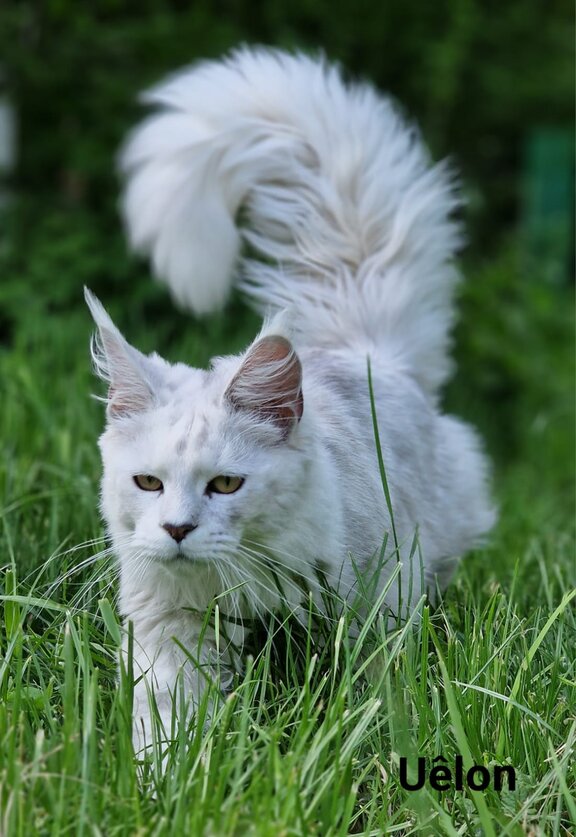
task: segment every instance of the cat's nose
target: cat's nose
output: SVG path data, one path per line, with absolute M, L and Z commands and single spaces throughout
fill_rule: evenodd
M 167 523 L 161 525 L 178 544 L 192 531 L 198 527 L 191 523 L 186 523 L 178 525 Z

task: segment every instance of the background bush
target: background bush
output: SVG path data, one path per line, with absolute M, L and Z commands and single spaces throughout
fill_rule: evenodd
M 462 175 L 470 242 L 463 259 L 469 279 L 462 291 L 463 317 L 455 338 L 459 373 L 448 392 L 448 405 L 479 423 L 500 463 L 529 452 L 561 477 L 562 491 L 571 480 L 565 466 L 571 443 L 573 361 L 572 357 L 571 275 L 570 216 L 561 216 L 563 246 L 541 257 L 526 235 L 531 177 L 529 145 L 535 130 L 560 128 L 568 137 L 572 126 L 572 7 L 561 0 L 510 0 L 441 0 L 437 2 L 344 0 L 336 7 L 325 0 L 266 0 L 197 0 L 193 4 L 162 0 L 103 0 L 95 5 L 66 0 L 10 4 L 1 11 L 0 52 L 5 86 L 18 112 L 18 162 L 9 184 L 15 199 L 4 222 L 0 253 L 0 325 L 7 348 L 15 339 L 37 348 L 74 316 L 82 317 L 80 290 L 85 283 L 122 311 L 122 323 L 133 322 L 136 332 L 149 315 L 162 324 L 163 350 L 169 352 L 175 334 L 192 327 L 190 319 L 175 315 L 165 293 L 148 281 L 147 268 L 128 257 L 117 211 L 118 188 L 113 161 L 121 141 L 139 115 L 136 93 L 174 69 L 202 57 L 216 57 L 241 41 L 317 50 L 341 61 L 351 76 L 365 76 L 393 95 L 419 123 L 435 157 L 451 156 Z M 195 323 L 198 340 L 213 325 Z M 559 176 L 570 179 L 569 167 Z

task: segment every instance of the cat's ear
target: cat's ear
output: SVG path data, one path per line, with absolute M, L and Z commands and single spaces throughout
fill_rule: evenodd
M 270 420 L 282 430 L 283 436 L 287 437 L 293 425 L 299 421 L 303 412 L 302 375 L 300 360 L 291 344 L 285 337 L 270 335 L 260 339 L 251 347 L 240 368 L 226 390 L 225 398 L 236 409 L 248 410 Z
M 92 339 L 91 351 L 95 372 L 100 378 L 108 383 L 107 416 L 112 419 L 123 417 L 147 410 L 152 406 L 155 400 L 154 391 L 149 368 L 149 360 L 141 353 L 130 345 L 121 334 L 100 302 L 89 290 L 85 288 L 85 299 L 98 330 Z

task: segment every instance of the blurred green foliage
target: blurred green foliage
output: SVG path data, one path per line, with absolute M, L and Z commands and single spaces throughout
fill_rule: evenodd
M 242 41 L 323 51 L 341 61 L 351 76 L 364 76 L 392 94 L 419 123 L 435 157 L 450 156 L 462 174 L 470 242 L 465 258 L 469 279 L 462 292 L 463 317 L 457 335 L 458 375 L 448 392 L 448 405 L 480 424 L 504 459 L 527 449 L 553 451 L 566 462 L 572 412 L 572 326 L 570 290 L 546 280 L 546 271 L 535 261 L 527 263 L 516 224 L 522 216 L 523 164 L 532 131 L 542 126 L 570 132 L 573 118 L 573 81 L 572 6 L 565 0 L 439 0 L 433 4 L 423 0 L 342 0 L 337 6 L 327 0 L 195 0 L 194 4 L 172 0 L 103 0 L 88 4 L 71 0 L 7 3 L 0 12 L 0 62 L 5 84 L 17 110 L 19 128 L 18 163 L 10 184 L 16 198 L 0 239 L 0 329 L 7 347 L 15 341 L 38 348 L 38 329 L 60 328 L 78 311 L 84 282 L 122 311 L 121 324 L 142 331 L 142 323 L 154 321 L 154 347 L 143 333 L 141 347 L 170 352 L 176 338 L 189 333 L 195 357 L 239 348 L 256 321 L 235 300 L 227 318 L 198 323 L 174 311 L 164 292 L 149 281 L 146 268 L 128 257 L 117 210 L 118 189 L 114 157 L 127 131 L 140 114 L 136 94 L 172 70 L 201 58 L 218 56 Z
M 134 104 L 139 91 L 172 70 L 200 58 L 216 56 L 243 41 L 322 50 L 340 61 L 352 75 L 367 77 L 397 98 L 420 125 L 436 156 L 452 155 L 463 176 L 470 203 L 476 245 L 493 247 L 518 212 L 519 175 L 529 127 L 541 124 L 572 126 L 573 29 L 571 4 L 566 0 L 439 0 L 433 4 L 425 0 L 342 0 L 336 5 L 326 0 L 196 0 L 192 4 L 175 0 L 101 0 L 97 3 L 79 3 L 75 0 L 6 3 L 0 14 L 0 62 L 18 107 L 21 134 L 20 159 L 17 178 L 19 188 L 108 211 L 113 207 L 117 189 L 113 163 L 118 144 L 138 113 Z

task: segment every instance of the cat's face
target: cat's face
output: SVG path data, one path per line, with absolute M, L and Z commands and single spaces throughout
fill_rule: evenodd
M 297 428 L 302 411 L 300 362 L 286 339 L 275 336 L 258 340 L 243 358 L 220 358 L 209 372 L 170 364 L 155 356 L 145 357 L 128 345 L 92 296 L 87 298 L 99 330 L 99 343 L 93 352 L 97 370 L 109 383 L 106 429 L 100 441 L 103 462 L 102 509 L 122 559 L 142 567 L 158 561 L 177 570 L 185 562 L 233 562 L 241 550 L 273 538 L 286 523 L 292 499 L 296 505 L 307 468 L 306 456 L 300 449 Z
M 168 403 L 130 418 L 110 420 L 100 442 L 104 467 L 102 505 L 111 533 L 129 544 L 131 550 L 158 560 L 207 560 L 233 554 L 243 535 L 248 533 L 256 540 L 263 540 L 281 517 L 281 508 L 301 483 L 300 467 L 294 467 L 300 459 L 292 447 L 287 447 L 274 428 L 255 425 L 251 419 L 228 407 L 223 401 L 219 375 L 190 370 L 190 379 Z

